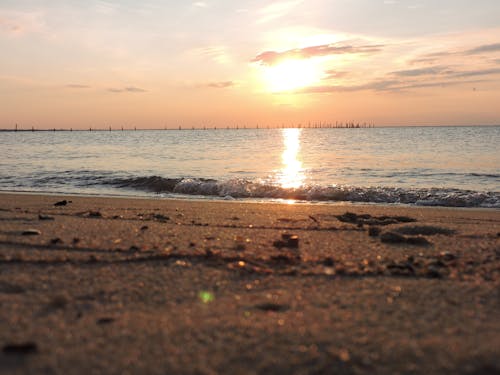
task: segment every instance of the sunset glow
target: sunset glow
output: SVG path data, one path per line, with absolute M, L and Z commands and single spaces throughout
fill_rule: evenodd
M 299 158 L 300 156 L 300 141 L 301 129 L 283 129 L 282 134 L 283 134 L 284 150 L 282 156 L 283 167 L 279 174 L 279 183 L 284 188 L 297 188 L 303 185 L 305 179 L 305 175 L 302 167 L 302 163 Z
M 319 81 L 320 77 L 320 72 L 317 66 L 313 62 L 306 60 L 287 60 L 275 66 L 266 67 L 264 73 L 267 89 L 272 92 L 280 92 L 293 90 L 311 85 Z
M 500 123 L 497 104 L 500 93 L 500 1 L 482 0 L 478 2 L 432 1 L 315 0 L 311 1 L 167 2 L 156 0 L 121 2 L 110 0 L 91 0 L 84 2 L 51 2 L 6 0 L 0 4 L 0 95 L 1 99 L 0 128 L 12 128 L 17 124 L 22 128 L 121 128 L 236 127 L 263 125 L 271 127 L 301 123 L 348 121 L 381 125 L 490 125 Z

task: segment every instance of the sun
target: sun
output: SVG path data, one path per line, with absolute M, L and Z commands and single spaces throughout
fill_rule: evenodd
M 320 70 L 313 60 L 286 60 L 276 65 L 266 66 L 263 73 L 265 84 L 268 90 L 272 92 L 282 92 L 296 90 L 313 84 L 320 80 Z

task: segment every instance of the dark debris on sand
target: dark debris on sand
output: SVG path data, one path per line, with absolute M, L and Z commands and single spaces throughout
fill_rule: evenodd
M 358 214 L 350 212 L 347 212 L 341 215 L 336 215 L 336 217 L 339 221 L 347 223 L 355 224 L 359 226 L 366 225 L 377 225 L 382 226 L 394 224 L 407 223 L 411 222 L 415 222 L 418 220 L 405 216 L 385 216 L 387 215 L 379 216 L 373 216 L 369 214 Z

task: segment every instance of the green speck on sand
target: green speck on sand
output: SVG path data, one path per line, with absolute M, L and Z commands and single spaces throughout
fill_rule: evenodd
M 215 299 L 215 297 L 213 293 L 206 291 L 200 291 L 198 294 L 199 299 L 204 303 L 206 304 L 214 301 Z

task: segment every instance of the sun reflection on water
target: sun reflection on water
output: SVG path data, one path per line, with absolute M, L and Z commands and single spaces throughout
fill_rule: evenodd
M 283 129 L 282 134 L 283 134 L 284 150 L 282 156 L 283 167 L 280 171 L 279 180 L 279 184 L 284 188 L 297 188 L 303 185 L 305 179 L 305 175 L 302 167 L 302 163 L 299 159 L 300 149 L 300 143 L 301 129 Z

